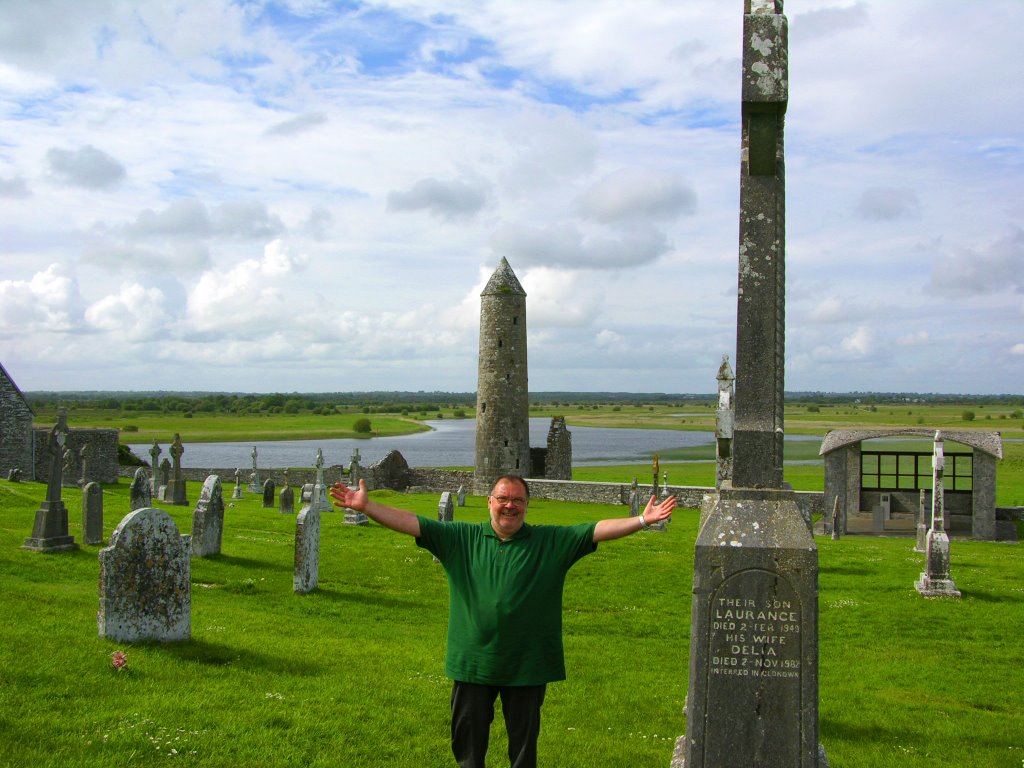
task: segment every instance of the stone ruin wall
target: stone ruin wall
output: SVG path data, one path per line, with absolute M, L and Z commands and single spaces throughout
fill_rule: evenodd
M 30 479 L 32 471 L 32 430 L 33 414 L 10 379 L 4 376 L 0 376 L 0 445 L 0 472 L 5 479 L 10 469 L 20 469 L 24 479 Z
M 88 473 L 87 480 L 102 483 L 114 483 L 122 473 L 121 469 L 131 469 L 130 475 L 134 474 L 134 468 L 121 468 L 118 463 L 118 453 L 119 431 L 114 429 L 71 428 L 68 435 L 67 444 L 73 455 L 69 477 L 66 471 L 63 480 L 65 485 L 75 485 L 81 477 L 81 467 L 79 452 L 84 445 L 88 444 L 89 448 L 87 457 Z M 22 479 L 32 479 L 43 480 L 49 476 L 51 461 L 49 445 L 50 428 L 36 428 L 32 430 L 34 446 L 34 475 Z

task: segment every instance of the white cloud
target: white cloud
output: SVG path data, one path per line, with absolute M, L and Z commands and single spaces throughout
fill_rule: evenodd
M 1 335 L 8 338 L 28 332 L 76 333 L 80 330 L 81 302 L 76 280 L 60 265 L 52 264 L 43 271 L 35 274 L 28 281 L 8 280 L 0 281 L 0 325 L 4 330 Z
M 483 209 L 488 200 L 488 185 L 481 180 L 470 181 L 459 179 L 443 181 L 431 177 L 418 180 L 406 191 L 394 191 L 388 194 L 387 205 L 389 211 L 408 212 L 422 210 L 447 220 L 458 220 L 472 217 Z
M 32 194 L 25 179 L 21 177 L 15 177 L 11 178 L 0 178 L 0 198 L 21 199 L 28 198 Z
M 308 320 L 315 318 L 318 308 L 315 301 L 316 287 L 311 285 L 304 300 L 297 304 L 289 296 L 280 280 L 284 276 L 301 271 L 307 267 L 309 260 L 305 254 L 293 255 L 282 241 L 276 240 L 266 245 L 261 258 L 244 260 L 225 272 L 208 271 L 203 274 L 188 296 L 186 317 L 188 332 L 195 333 L 202 339 L 210 335 L 253 340 L 280 328 L 282 323 L 298 317 Z
M 144 210 L 138 214 L 134 222 L 121 228 L 124 235 L 135 238 L 195 238 L 230 237 L 248 240 L 263 240 L 281 233 L 285 228 L 280 218 L 269 211 L 264 203 L 256 201 L 234 201 L 225 203 L 210 209 L 200 200 L 193 198 L 184 198 L 171 201 L 162 211 Z
M 913 190 L 896 188 L 876 187 L 865 190 L 861 195 L 856 208 L 857 214 L 864 219 L 880 221 L 893 221 L 905 218 L 919 216 L 921 207 L 916 194 Z
M 807 314 L 807 319 L 812 322 L 819 323 L 826 323 L 849 322 L 852 318 L 850 308 L 845 300 L 834 295 L 823 297 Z
M 92 189 L 106 189 L 117 185 L 127 175 L 124 166 L 109 154 L 89 144 L 76 150 L 69 150 L 53 147 L 48 150 L 46 157 L 51 173 L 57 180 L 72 185 Z
M 140 341 L 156 337 L 162 329 L 168 313 L 163 292 L 157 288 L 147 288 L 137 283 L 123 283 L 118 293 L 104 297 L 87 308 L 84 315 L 87 322 L 117 338 Z
M 1024 230 L 1018 226 L 989 244 L 979 248 L 963 247 L 946 254 L 937 261 L 930 277 L 930 288 L 943 296 L 989 295 L 1009 290 L 1024 293 Z
M 624 338 L 621 334 L 615 332 L 608 329 L 603 329 L 596 334 L 595 342 L 598 347 L 605 348 L 611 348 L 620 346 Z
M 930 335 L 928 331 L 924 330 L 919 331 L 901 336 L 896 339 L 896 344 L 902 347 L 918 347 L 927 344 L 930 340 Z
M 1024 343 L 1017 343 L 1011 348 L 1010 353 L 1013 355 L 1024 356 Z
M 580 269 L 625 269 L 651 263 L 670 249 L 664 234 L 653 227 L 639 226 L 608 234 L 597 232 L 586 234 L 570 224 L 553 224 L 543 228 L 521 223 L 503 223 L 496 228 L 491 238 L 491 246 L 495 252 L 508 258 L 511 264 L 540 265 Z
M 0 309 L 7 358 L 30 388 L 72 388 L 82 383 L 147 389 L 175 380 L 218 389 L 474 388 L 480 262 L 486 275 L 506 255 L 530 290 L 531 386 L 624 387 L 711 392 L 720 355 L 734 347 L 740 115 L 741 12 L 712 0 L 686 2 L 370 0 L 352 8 L 315 0 L 244 4 L 223 0 L 140 4 L 110 0 L 7 2 L 0 17 L 0 255 L 4 264 Z M 1024 101 L 1018 99 L 1020 0 L 990 0 L 982 14 L 971 4 L 853 0 L 810 0 L 789 7 L 791 91 L 786 123 L 788 389 L 935 389 L 1016 391 L 1024 377 L 1013 350 L 1022 316 Z M 143 312 L 158 301 L 163 310 L 151 327 L 162 343 L 149 344 Z
M 634 168 L 620 170 L 606 176 L 589 187 L 579 199 L 579 208 L 584 216 L 603 222 L 612 222 L 636 220 L 672 220 L 682 215 L 695 213 L 696 209 L 696 192 L 669 173 Z
M 841 349 L 854 357 L 863 357 L 867 355 L 872 351 L 873 341 L 870 333 L 866 327 L 862 326 L 857 328 L 855 332 L 841 341 Z
M 277 123 L 265 130 L 265 135 L 273 137 L 290 136 L 302 133 L 328 122 L 327 115 L 321 111 L 310 111 Z

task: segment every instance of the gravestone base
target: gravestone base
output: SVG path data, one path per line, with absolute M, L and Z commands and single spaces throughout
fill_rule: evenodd
M 79 549 L 79 545 L 75 542 L 74 537 L 70 536 L 53 537 L 49 538 L 27 538 L 21 549 L 45 553 L 50 553 L 75 550 Z
M 185 506 L 189 504 L 186 491 L 186 480 L 172 480 L 165 490 L 164 497 L 164 501 L 176 506 Z
M 26 538 L 22 548 L 27 550 L 46 553 L 50 553 L 77 550 L 79 546 L 68 532 L 68 512 L 62 500 L 51 501 L 46 499 L 37 510 L 31 538 Z
M 680 741 L 672 765 L 693 768 L 789 768 L 827 765 L 818 741 L 818 557 L 815 542 L 791 490 L 733 489 L 726 482 L 718 495 L 711 500 L 696 543 L 695 552 L 686 735 Z
M 236 484 L 234 487 L 232 495 L 232 500 L 240 500 L 244 498 L 242 490 L 240 485 Z
M 364 513 L 349 509 L 347 509 L 344 518 L 344 524 L 351 525 L 359 525 L 361 526 L 369 524 L 369 518 Z
M 922 596 L 927 598 L 938 597 L 960 598 L 962 596 L 960 591 L 956 587 L 952 579 L 934 578 L 930 578 L 927 573 L 921 573 L 920 579 L 915 583 L 915 587 Z

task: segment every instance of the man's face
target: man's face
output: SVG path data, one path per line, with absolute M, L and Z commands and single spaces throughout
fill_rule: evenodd
M 488 499 L 492 528 L 501 539 L 506 539 L 512 536 L 522 527 L 527 509 L 528 500 L 525 488 L 518 481 L 501 480 L 494 487 Z

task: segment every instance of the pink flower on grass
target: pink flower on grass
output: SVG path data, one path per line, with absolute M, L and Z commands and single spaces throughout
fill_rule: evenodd
M 112 653 L 112 664 L 113 668 L 119 671 L 125 669 L 127 665 L 127 658 L 125 652 L 119 650 Z

